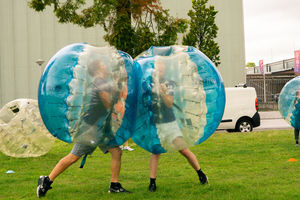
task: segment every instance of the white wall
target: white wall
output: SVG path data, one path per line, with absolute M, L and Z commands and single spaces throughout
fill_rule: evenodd
M 220 56 L 221 64 L 217 67 L 222 76 L 226 87 L 236 86 L 239 83 L 245 83 L 246 79 L 245 68 L 245 51 L 243 15 L 243 0 L 210 0 L 209 3 L 214 6 L 218 13 L 216 17 L 216 23 L 219 29 L 218 32 L 218 36 L 216 40 L 220 47 Z M 192 0 L 161 0 L 164 7 L 169 9 L 171 14 L 177 17 L 190 19 L 188 18 L 187 13 L 192 7 Z
M 209 0 L 215 7 L 215 9 L 219 11 L 216 18 L 216 22 L 219 29 L 217 41 L 220 46 L 220 51 L 221 64 L 218 68 L 224 80 L 225 86 L 228 87 L 234 86 L 240 83 L 246 83 L 245 62 L 245 48 L 244 31 L 243 0 Z
M 48 8 L 46 12 L 38 13 L 28 7 L 26 0 L 0 0 L 0 28 L 1 26 L 0 38 L 0 107 L 8 102 L 17 98 L 37 98 L 37 93 L 38 85 L 42 70 L 35 62 L 39 59 L 45 60 L 43 67 L 47 64 L 48 60 L 60 49 L 68 44 L 78 42 L 86 42 L 98 46 L 102 46 L 105 44 L 102 38 L 103 32 L 100 27 L 86 29 L 68 24 L 59 24 L 53 14 L 51 8 Z
M 27 0 L 0 0 L 0 68 L 0 108 L 8 102 L 18 98 L 37 98 L 37 93 L 38 85 L 41 74 L 41 70 L 35 62 L 39 59 L 45 60 L 43 67 L 47 64 L 48 60 L 60 49 L 68 44 L 78 42 L 86 42 L 95 46 L 104 46 L 105 42 L 102 38 L 104 34 L 102 28 L 98 27 L 86 29 L 70 24 L 59 24 L 50 7 L 44 12 L 38 13 L 31 9 L 27 5 Z M 243 70 L 245 63 L 242 0 L 210 0 L 219 12 L 217 19 L 217 24 L 220 28 L 218 38 L 221 50 L 221 65 L 219 69 L 224 80 L 226 86 L 232 86 L 241 82 L 245 82 L 245 75 Z M 191 0 L 162 0 L 163 5 L 168 8 L 173 16 L 183 17 L 187 17 L 186 13 L 192 6 Z

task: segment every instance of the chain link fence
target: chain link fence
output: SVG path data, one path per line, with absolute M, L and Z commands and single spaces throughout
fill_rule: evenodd
M 247 86 L 256 88 L 257 96 L 260 107 L 265 107 L 272 110 L 277 110 L 278 105 L 277 104 L 280 92 L 284 86 L 287 82 L 295 77 L 294 70 L 293 71 L 294 65 L 294 58 L 290 58 L 292 59 L 288 59 L 267 64 L 263 65 L 265 75 L 262 75 L 258 66 L 246 68 L 246 73 L 247 75 L 246 80 Z
M 262 75 L 257 75 L 251 74 L 253 75 L 247 75 L 247 86 L 255 88 L 257 93 L 257 97 L 261 110 L 277 110 L 277 104 L 279 96 L 280 93 L 282 89 L 287 82 L 295 77 L 295 75 L 277 76 L 272 76 L 271 74 L 265 75 L 265 82 L 264 80 L 264 76 Z M 264 87 L 266 91 L 265 94 L 264 92 Z M 264 94 L 266 95 L 266 98 L 264 98 Z M 266 102 L 264 102 L 264 99 L 266 99 Z M 264 81 L 265 83 L 265 88 L 264 85 Z

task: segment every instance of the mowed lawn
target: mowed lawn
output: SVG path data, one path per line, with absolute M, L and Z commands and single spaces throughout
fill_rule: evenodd
M 269 131 L 246 133 L 216 133 L 205 142 L 191 149 L 198 158 L 202 168 L 209 178 L 209 185 L 203 186 L 199 184 L 198 178 L 195 172 L 178 152 L 167 153 L 162 155 L 159 165 L 159 171 L 157 181 L 158 187 L 157 192 L 153 193 L 148 192 L 149 176 L 149 160 L 151 154 L 130 142 L 135 151 L 131 152 L 125 151 L 122 158 L 122 166 L 120 181 L 124 187 L 133 192 L 129 194 L 108 194 L 108 189 L 110 181 L 110 154 L 103 155 L 100 150 L 96 150 L 93 155 L 88 157 L 86 164 L 83 170 L 79 168 L 81 160 L 72 166 L 54 181 L 53 190 L 49 190 L 45 199 L 114 199 L 119 200 L 126 199 L 130 200 L 135 199 L 182 199 L 186 200 L 195 199 L 300 199 L 300 147 L 295 147 L 292 130 Z M 41 157 L 21 159 L 8 157 L 0 153 L 0 199 L 36 199 L 36 190 L 37 180 L 40 175 L 47 175 L 56 163 L 71 150 L 72 145 L 61 142 L 57 140 L 50 152 Z M 6 174 L 6 170 L 14 170 L 15 174 Z M 296 158 L 298 162 L 287 162 L 291 158 Z

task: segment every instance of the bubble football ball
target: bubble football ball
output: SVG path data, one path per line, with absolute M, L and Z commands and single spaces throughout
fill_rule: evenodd
M 46 128 L 43 123 L 39 112 L 37 100 L 29 99 L 17 99 L 6 104 L 0 111 L 0 151 L 9 156 L 16 157 L 37 157 L 46 154 L 50 150 L 52 146 L 54 141 L 54 137 L 50 134 Z
M 51 59 L 47 65 L 40 81 L 38 96 L 39 106 L 42 118 L 50 133 L 59 139 L 69 143 L 74 142 L 92 146 L 97 145 L 107 146 L 112 145 L 122 145 L 131 135 L 130 129 L 135 117 L 135 96 L 133 70 L 132 71 L 133 59 L 127 54 L 110 47 L 94 47 L 90 45 L 82 43 L 76 43 L 65 47 L 56 53 Z
M 205 55 L 195 48 L 186 46 L 168 46 L 166 47 L 153 47 L 139 55 L 136 59 L 135 66 L 137 70 L 138 83 L 137 94 L 138 102 L 136 124 L 135 131 L 133 135 L 133 141 L 143 148 L 153 153 L 157 154 L 173 150 L 179 150 L 199 144 L 204 141 L 213 134 L 221 121 L 225 105 L 225 93 L 222 79 L 214 65 Z
M 281 91 L 278 104 L 279 110 L 284 119 L 292 126 L 297 129 L 300 130 L 300 76 L 298 76 L 287 82 Z

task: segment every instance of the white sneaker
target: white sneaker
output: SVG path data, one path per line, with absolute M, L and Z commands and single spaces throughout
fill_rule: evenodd
M 130 148 L 129 146 L 125 146 L 124 148 L 123 146 L 123 150 L 133 151 L 135 149 Z
M 118 147 L 122 150 L 124 149 L 123 145 L 122 144 L 121 146 Z

